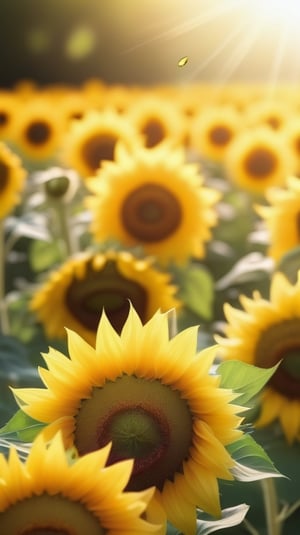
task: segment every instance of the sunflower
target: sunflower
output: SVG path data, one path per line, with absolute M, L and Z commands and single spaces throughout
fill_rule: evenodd
M 1 478 L 0 483 L 0 517 L 1 533 L 12 535 L 36 535 L 40 534 L 87 535 L 119 534 L 138 533 L 158 533 L 157 527 L 141 517 L 145 512 L 154 490 L 150 489 L 139 493 L 123 492 L 130 477 L 133 465 L 132 460 L 126 460 L 109 467 L 104 467 L 110 453 L 110 445 L 69 462 L 59 432 L 53 439 L 50 444 L 46 444 L 41 436 L 34 441 L 25 464 L 20 460 L 14 447 L 10 449 L 8 460 L 0 453 Z
M 298 114 L 288 121 L 286 123 L 282 131 L 282 135 L 285 143 L 291 150 L 294 155 L 295 159 L 295 174 L 300 177 L 300 118 Z
M 103 111 L 95 111 L 91 110 L 85 114 L 82 119 L 73 121 L 69 130 L 66 134 L 61 155 L 62 160 L 67 166 L 72 167 L 84 178 L 89 177 L 94 174 L 101 165 L 101 162 L 105 160 L 113 160 L 114 156 L 116 143 L 121 140 L 130 150 L 137 145 L 142 143 L 138 133 L 130 121 L 121 116 L 117 111 L 108 109 Z
M 70 259 L 57 271 L 53 272 L 49 279 L 41 289 L 37 291 L 32 300 L 30 306 L 44 326 L 46 332 L 49 337 L 65 338 L 66 334 L 65 327 L 72 328 L 90 343 L 94 343 L 98 324 L 103 307 L 107 315 L 115 329 L 119 332 L 123 326 L 129 310 L 129 300 L 133 304 L 144 324 L 158 308 L 163 311 L 179 307 L 179 302 L 175 297 L 176 287 L 171 284 L 169 274 L 161 272 L 154 268 L 152 259 L 148 258 L 138 259 L 126 251 L 109 251 L 102 254 L 84 254 L 76 258 Z
M 294 171 L 295 161 L 292 153 L 283 141 L 281 135 L 267 127 L 260 127 L 244 131 L 238 134 L 228 149 L 224 161 L 225 171 L 228 179 L 241 188 L 257 194 L 264 194 L 267 188 L 277 185 L 282 185 L 288 175 Z
M 185 123 L 184 116 L 179 107 L 173 103 L 158 95 L 141 94 L 129 107 L 127 115 L 134 125 L 139 133 L 143 136 L 145 147 L 150 148 L 155 147 L 166 140 L 170 140 L 175 144 L 180 144 L 183 140 L 185 132 Z
M 11 136 L 11 133 L 15 119 L 18 115 L 20 106 L 20 102 L 16 95 L 13 92 L 0 90 L 0 139 L 5 140 L 9 140 Z
M 194 117 L 191 127 L 190 142 L 192 148 L 196 149 L 202 158 L 215 161 L 222 161 L 225 153 L 229 146 L 240 129 L 241 119 L 240 114 L 231 106 L 211 106 L 200 112 Z
M 156 255 L 163 263 L 172 260 L 185 261 L 192 255 L 199 258 L 204 256 L 204 243 L 211 237 L 210 228 L 217 223 L 217 215 L 214 206 L 220 197 L 219 192 L 202 186 L 203 178 L 199 173 L 196 165 L 184 163 L 184 151 L 180 148 L 172 149 L 165 144 L 152 150 L 141 148 L 129 154 L 122 146 L 118 144 L 115 155 L 115 162 L 110 162 L 99 170 L 95 180 L 90 181 L 89 188 L 95 194 L 86 200 L 92 212 L 91 230 L 96 240 L 117 239 L 127 246 L 141 245 L 147 254 Z
M 269 234 L 269 240 L 268 255 L 277 261 L 287 252 L 300 244 L 300 180 L 296 177 L 291 176 L 286 179 L 286 188 L 271 188 L 266 192 L 265 197 L 270 206 L 255 206 L 257 212 L 263 219 Z
M 261 413 L 256 423 L 257 427 L 263 427 L 278 419 L 287 440 L 291 444 L 296 439 L 300 440 L 300 384 L 299 361 L 300 335 L 300 271 L 298 275 L 298 282 L 293 286 L 282 273 L 276 272 L 271 280 L 270 296 L 269 300 L 263 299 L 258 291 L 254 292 L 252 299 L 242 295 L 240 299 L 243 310 L 236 309 L 227 303 L 224 308 L 227 323 L 224 330 L 226 337 L 215 336 L 220 346 L 219 351 L 222 358 L 240 360 L 264 368 L 270 367 L 282 360 L 281 364 L 270 380 L 262 395 L 261 402 Z
M 137 491 L 156 486 L 156 500 L 163 508 L 169 521 L 186 535 L 194 535 L 196 527 L 196 506 L 212 515 L 219 516 L 221 512 L 217 478 L 232 480 L 233 461 L 226 449 L 226 445 L 235 442 L 242 434 L 238 428 L 242 420 L 237 414 L 242 408 L 231 403 L 236 396 L 231 390 L 220 387 L 220 376 L 209 373 L 216 353 L 216 346 L 207 348 L 196 354 L 198 328 L 194 327 L 185 330 L 170 339 L 168 329 L 168 315 L 157 312 L 144 326 L 132 306 L 122 331 L 119 336 L 109 322 L 105 313 L 101 316 L 94 349 L 73 331 L 68 331 L 68 343 L 70 359 L 52 348 L 44 358 L 49 370 L 40 367 L 40 375 L 47 388 L 24 389 L 14 389 L 14 395 L 24 411 L 32 417 L 48 424 L 43 432 L 49 436 L 58 430 L 62 432 L 66 447 L 74 445 L 81 456 L 113 442 L 108 464 L 127 458 L 134 458 L 134 468 L 126 490 Z
M 260 100 L 249 105 L 244 115 L 245 124 L 249 126 L 262 126 L 264 125 L 270 127 L 275 130 L 279 130 L 284 127 L 286 121 L 288 121 L 292 114 L 292 106 L 287 103 L 286 100 L 275 98 L 277 99 Z
M 12 152 L 5 144 L 0 142 L 0 220 L 10 213 L 13 208 L 20 202 L 20 194 L 25 185 L 26 173 L 25 169 L 23 168 L 19 157 Z
M 12 135 L 14 144 L 21 154 L 25 157 L 33 161 L 38 161 L 47 160 L 55 157 L 62 138 L 65 127 L 63 118 L 50 99 L 45 96 L 44 99 L 41 95 L 29 101 L 22 108 L 15 123 Z

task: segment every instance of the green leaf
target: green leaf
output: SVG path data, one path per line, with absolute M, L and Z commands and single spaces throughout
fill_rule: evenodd
M 263 448 L 258 444 L 250 434 L 244 434 L 240 439 L 227 446 L 228 451 L 236 463 L 234 467 L 231 471 L 235 478 L 240 481 L 254 481 L 270 477 L 283 477 L 283 475 L 278 472 L 270 458 Z
M 206 268 L 202 266 L 193 264 L 183 269 L 176 268 L 176 276 L 179 286 L 179 297 L 186 306 L 190 310 L 205 320 L 210 321 L 212 318 L 212 308 L 214 296 L 214 285 L 212 277 Z
M 32 242 L 29 254 L 30 265 L 35 272 L 40 272 L 50 268 L 62 260 L 60 248 L 58 242 L 54 240 L 50 242 L 38 240 Z
M 266 384 L 275 372 L 280 364 L 280 362 L 271 368 L 260 368 L 243 362 L 241 361 L 230 360 L 222 362 L 217 368 L 215 372 L 221 376 L 221 381 L 220 386 L 223 388 L 229 388 L 240 394 L 234 401 L 240 405 L 246 406 L 249 400 L 251 400 Z
M 15 413 L 12 417 L 0 430 L 0 437 L 11 438 L 9 439 L 19 440 L 23 442 L 32 442 L 39 432 L 47 425 L 34 419 L 27 415 L 20 409 Z
M 199 518 L 197 521 L 197 528 L 196 535 L 208 535 L 213 532 L 223 529 L 238 525 L 243 521 L 249 509 L 249 506 L 245 504 L 240 504 L 240 505 L 232 507 L 222 510 L 222 515 L 221 519 L 217 520 L 203 520 Z
M 291 250 L 282 257 L 278 263 L 275 270 L 284 273 L 291 283 L 294 284 L 297 282 L 298 272 L 300 268 L 300 245 Z

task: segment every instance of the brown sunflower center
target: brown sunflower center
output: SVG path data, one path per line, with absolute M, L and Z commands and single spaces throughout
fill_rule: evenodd
M 230 129 L 226 126 L 219 125 L 212 128 L 209 134 L 210 139 L 213 144 L 219 146 L 224 146 L 228 144 L 232 137 L 232 133 Z
M 85 141 L 83 145 L 81 150 L 83 159 L 91 171 L 92 174 L 96 170 L 100 167 L 102 160 L 108 160 L 112 161 L 114 158 L 114 152 L 117 139 L 116 135 L 102 134 L 96 134 Z
M 290 320 L 286 320 L 280 323 L 272 325 L 263 332 L 256 347 L 255 362 L 258 366 L 266 368 L 274 365 L 282 360 L 280 366 L 270 380 L 269 385 L 286 397 L 293 399 L 300 399 L 300 319 L 296 318 Z
M 49 124 L 45 121 L 40 120 L 34 122 L 27 127 L 25 134 L 28 141 L 34 145 L 41 145 L 47 142 L 50 137 L 51 133 L 51 128 Z
M 145 143 L 146 147 L 150 148 L 160 143 L 164 138 L 166 134 L 165 128 L 164 127 L 160 121 L 153 118 L 146 123 L 142 129 L 141 132 L 145 137 Z
M 9 121 L 9 117 L 8 113 L 4 111 L 0 111 L 0 126 L 5 126 Z
M 45 493 L 40 495 L 34 495 L 16 502 L 4 511 L 0 513 L 1 533 L 8 535 L 97 535 L 104 535 L 108 532 L 100 526 L 100 522 L 88 507 L 79 501 L 75 502 L 59 494 L 52 495 Z
M 4 162 L 0 160 L 0 193 L 6 188 L 9 178 L 9 170 L 10 172 L 8 165 Z
M 115 330 L 120 333 L 128 315 L 129 309 L 129 303 L 130 301 L 144 323 L 146 319 L 147 297 L 145 289 L 138 283 L 131 279 L 127 278 L 118 271 L 118 267 L 114 261 L 108 261 L 102 269 L 98 270 L 94 270 L 91 263 L 87 266 L 86 273 L 84 278 L 74 278 L 66 292 L 66 304 L 70 312 L 83 326 L 92 331 L 96 331 L 102 311 L 105 310 L 107 316 Z
M 173 193 L 163 186 L 153 183 L 147 183 L 130 192 L 123 204 L 121 215 L 123 224 L 125 228 L 134 238 L 143 242 L 155 242 L 163 240 L 167 238 L 176 231 L 180 224 L 182 216 L 182 210 L 179 202 Z
M 279 117 L 274 115 L 273 117 L 272 115 L 266 118 L 266 123 L 270 126 L 275 130 L 279 129 L 281 125 L 282 121 Z
M 248 173 L 252 176 L 256 178 L 264 178 L 270 174 L 276 169 L 277 161 L 275 154 L 265 148 L 261 147 L 252 150 L 248 156 L 245 161 L 245 168 Z
M 298 136 L 296 136 L 294 140 L 294 147 L 297 154 L 300 154 L 300 135 Z
M 193 424 L 191 412 L 185 399 L 181 397 L 180 392 L 156 379 L 147 379 L 134 376 L 122 375 L 114 381 L 106 381 L 102 387 L 95 387 L 88 399 L 82 400 L 75 419 L 74 441 L 80 455 L 99 449 L 111 441 L 112 447 L 108 463 L 113 463 L 121 459 L 134 458 L 134 469 L 127 490 L 140 490 L 154 485 L 161 490 L 166 480 L 172 480 L 176 472 L 181 472 L 183 461 L 188 458 L 193 436 Z

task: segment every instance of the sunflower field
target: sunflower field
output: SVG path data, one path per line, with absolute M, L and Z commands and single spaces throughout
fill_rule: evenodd
M 215 532 L 231 535 L 297 535 L 300 531 L 300 92 L 297 84 L 187 82 L 183 83 L 117 83 L 92 75 L 79 82 L 38 82 L 23 76 L 9 86 L 0 87 L 0 534 L 7 535 L 205 535 Z M 71 52 L 76 55 L 91 43 L 82 29 L 79 48 L 69 43 Z M 46 47 L 45 34 L 32 33 L 31 47 Z M 191 58 L 178 55 L 176 70 L 186 69 Z

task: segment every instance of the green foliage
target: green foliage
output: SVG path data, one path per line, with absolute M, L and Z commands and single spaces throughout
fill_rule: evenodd
M 220 387 L 229 388 L 240 394 L 235 400 L 234 402 L 240 405 L 247 406 L 247 403 L 256 396 L 273 375 L 278 367 L 280 363 L 270 368 L 259 368 L 253 365 L 248 364 L 241 361 L 230 360 L 220 363 L 217 369 L 217 373 L 221 375 L 221 382 Z
M 45 424 L 37 421 L 26 415 L 20 408 L 13 416 L 0 430 L 0 437 L 7 439 L 20 441 L 25 442 L 32 442 L 40 431 L 45 427 Z
M 212 277 L 208 270 L 200 264 L 192 263 L 182 268 L 173 267 L 174 276 L 176 284 L 179 286 L 179 298 L 181 299 L 188 311 L 206 321 L 212 320 L 212 316 L 214 293 L 214 285 Z

